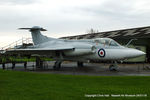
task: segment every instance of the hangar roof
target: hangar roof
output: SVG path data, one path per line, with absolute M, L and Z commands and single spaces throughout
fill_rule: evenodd
M 141 27 L 135 28 L 125 29 L 110 31 L 104 32 L 92 33 L 81 35 L 74 36 L 62 37 L 62 39 L 87 39 L 98 38 L 102 38 L 107 37 L 115 39 L 121 39 L 119 38 L 124 39 L 139 38 L 150 38 L 150 26 L 146 26 L 148 27 Z

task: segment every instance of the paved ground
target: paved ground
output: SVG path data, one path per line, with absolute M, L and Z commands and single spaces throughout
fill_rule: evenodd
M 62 74 L 79 75 L 88 75 L 105 76 L 150 76 L 150 64 L 119 64 L 119 69 L 116 71 L 109 71 L 109 69 L 108 69 L 110 64 L 106 64 L 90 63 L 84 63 L 85 67 L 81 68 L 78 68 L 76 63 L 74 62 L 63 62 L 62 64 L 62 68 L 59 70 L 58 71 L 54 70 L 53 69 L 54 62 L 46 62 L 44 63 L 45 69 L 35 69 L 35 64 L 34 62 L 30 62 L 29 64 L 28 62 L 28 66 L 26 70 L 24 69 L 23 64 L 16 64 L 16 68 L 12 70 L 25 71 L 27 71 L 43 73 L 53 73 Z M 11 70 L 11 66 L 13 66 L 10 64 L 6 64 L 6 68 L 7 70 Z M 0 68 L 2 68 L 2 65 L 0 65 Z

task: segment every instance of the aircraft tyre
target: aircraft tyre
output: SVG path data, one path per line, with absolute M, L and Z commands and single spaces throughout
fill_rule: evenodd
M 61 67 L 61 63 L 63 62 L 60 61 L 56 61 L 54 66 L 53 67 L 54 70 L 59 70 Z
M 110 71 L 117 71 L 118 67 L 117 65 L 110 65 L 109 68 Z
M 83 62 L 77 62 L 77 66 L 79 67 L 83 67 L 83 65 L 84 67 Z

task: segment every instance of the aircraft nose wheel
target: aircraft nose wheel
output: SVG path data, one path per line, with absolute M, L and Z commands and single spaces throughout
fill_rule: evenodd
M 117 71 L 118 67 L 117 65 L 110 65 L 109 68 L 110 71 Z

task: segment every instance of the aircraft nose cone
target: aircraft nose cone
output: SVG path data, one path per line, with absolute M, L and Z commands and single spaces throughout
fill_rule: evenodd
M 142 51 L 139 50 L 137 51 L 139 56 L 145 55 L 146 53 Z
M 128 56 L 132 57 L 136 57 L 141 56 L 147 54 L 145 52 L 135 49 L 130 49 L 129 52 L 130 50 L 130 55 Z

